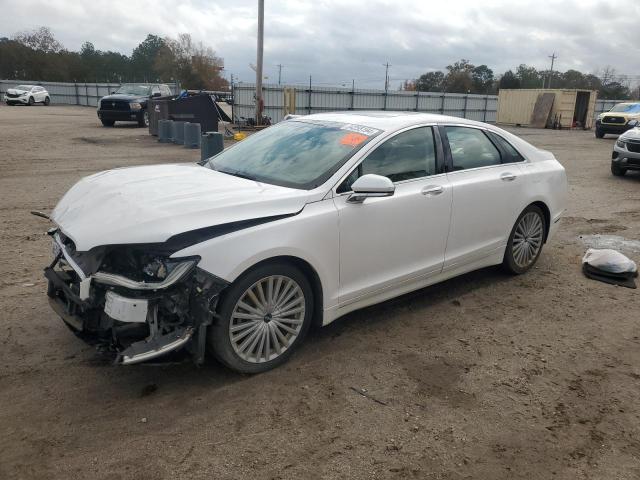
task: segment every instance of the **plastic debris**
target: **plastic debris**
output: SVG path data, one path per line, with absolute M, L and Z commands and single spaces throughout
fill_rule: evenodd
M 601 281 L 607 283 L 632 288 L 637 288 L 634 279 L 638 275 L 636 263 L 618 251 L 610 249 L 588 249 L 582 260 L 583 264 L 583 273 L 589 278 Z

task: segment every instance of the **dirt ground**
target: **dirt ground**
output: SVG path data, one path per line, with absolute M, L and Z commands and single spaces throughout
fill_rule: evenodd
M 536 268 L 522 277 L 510 277 L 491 267 L 349 315 L 312 334 L 287 365 L 259 376 L 240 376 L 209 360 L 201 369 L 187 363 L 162 366 L 113 367 L 97 360 L 93 350 L 74 336 L 48 307 L 42 270 L 49 258 L 48 222 L 28 214 L 31 209 L 50 211 L 66 190 L 81 177 L 100 170 L 129 165 L 196 160 L 200 152 L 159 143 L 144 130 L 132 127 L 101 128 L 93 109 L 78 107 L 4 107 L 0 106 L 0 447 L 0 478 L 7 479 L 287 479 L 314 478 L 527 479 L 640 479 L 640 303 L 638 291 L 599 283 L 582 277 L 579 262 L 586 248 L 578 236 L 601 233 L 640 239 L 640 174 L 615 179 L 608 170 L 613 137 L 598 141 L 592 133 L 519 129 L 515 132 L 537 146 L 553 151 L 569 172 L 570 205 L 557 236 L 545 248 Z M 626 251 L 638 263 L 640 252 Z

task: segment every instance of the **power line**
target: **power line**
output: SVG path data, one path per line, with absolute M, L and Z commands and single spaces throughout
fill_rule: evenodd
M 278 85 L 281 85 L 281 74 L 283 65 L 282 64 L 278 64 L 276 65 L 278 68 Z

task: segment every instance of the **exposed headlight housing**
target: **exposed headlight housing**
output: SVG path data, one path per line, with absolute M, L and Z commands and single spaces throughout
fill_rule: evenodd
M 616 145 L 621 148 L 626 148 L 626 144 L 624 140 L 617 139 L 619 140 L 616 141 Z
M 135 111 L 140 110 L 141 110 L 142 106 L 140 103 L 136 102 L 132 102 L 131 104 L 130 102 L 130 109 Z
M 167 288 L 173 285 L 179 281 L 193 269 L 197 263 L 198 259 L 190 258 L 192 259 L 173 261 L 172 263 L 166 262 L 159 262 L 153 265 L 149 264 L 145 267 L 145 273 L 149 273 L 146 268 L 150 268 L 152 273 L 157 276 L 158 281 L 153 282 L 137 281 L 118 274 L 102 272 L 99 271 L 92 275 L 92 279 L 96 282 L 101 284 L 122 287 L 135 290 L 157 290 Z M 159 274 L 165 277 L 160 278 Z

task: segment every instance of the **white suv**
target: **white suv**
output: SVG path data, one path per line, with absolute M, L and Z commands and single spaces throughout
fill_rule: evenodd
M 36 103 L 42 103 L 45 105 L 50 105 L 50 95 L 43 87 L 30 85 L 18 85 L 17 87 L 8 89 L 4 96 L 4 100 L 7 105 L 20 104 L 32 105 Z

